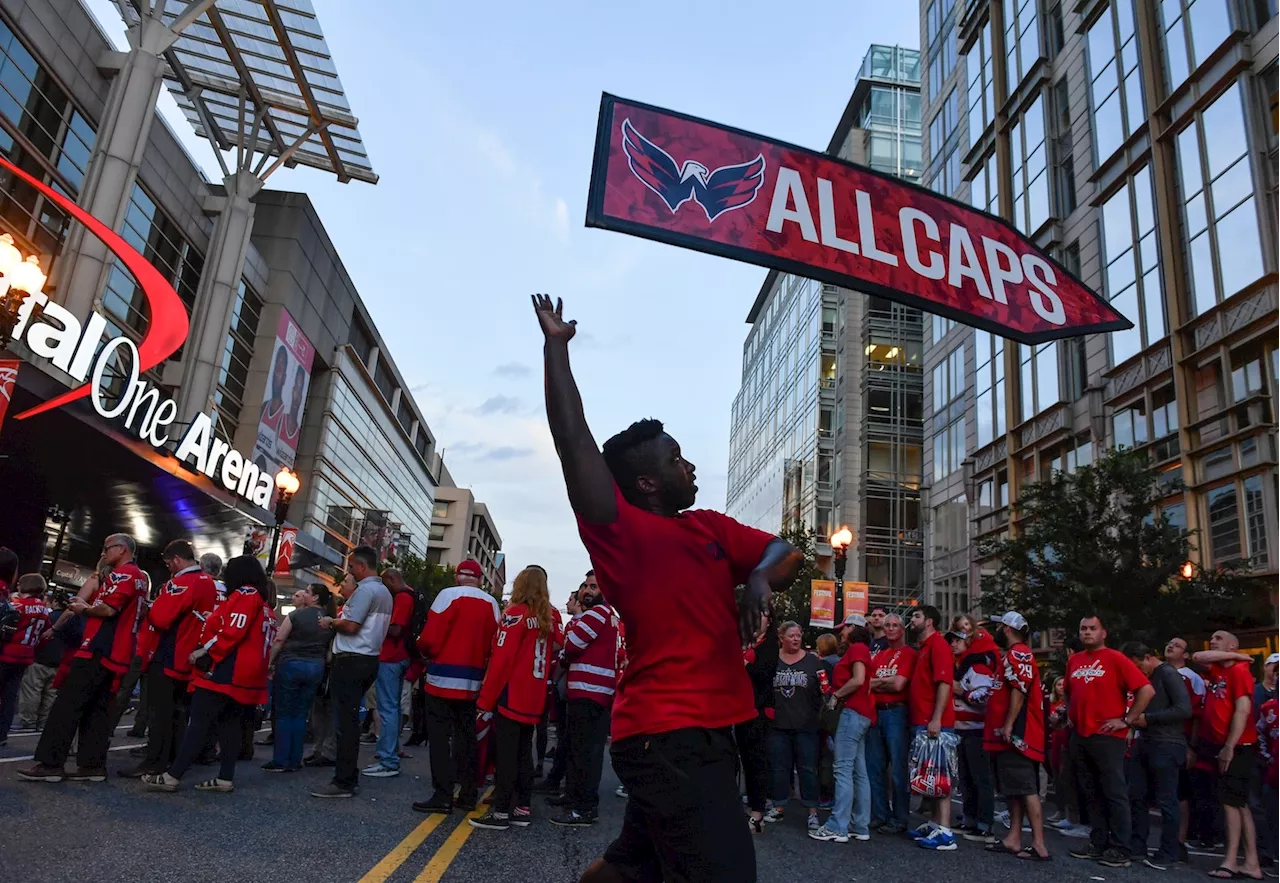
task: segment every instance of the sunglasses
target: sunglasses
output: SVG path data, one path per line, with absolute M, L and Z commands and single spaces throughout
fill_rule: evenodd
M 104 553 L 109 551 L 114 548 L 124 548 L 123 544 L 116 543 L 116 544 L 105 545 L 102 550 Z

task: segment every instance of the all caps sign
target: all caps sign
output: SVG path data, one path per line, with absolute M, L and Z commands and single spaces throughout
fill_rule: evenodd
M 586 223 L 880 295 L 1027 343 L 1133 327 L 1132 323 L 1005 221 L 901 180 L 829 156 L 667 110 L 605 95 L 602 99 Z

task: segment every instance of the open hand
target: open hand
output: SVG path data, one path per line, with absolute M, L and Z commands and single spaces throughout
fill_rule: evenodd
M 550 296 L 542 294 L 535 294 L 530 297 L 546 339 L 567 342 L 576 334 L 576 321 L 565 321 L 562 314 L 563 310 L 563 299 L 557 298 L 553 306 Z
M 746 584 L 739 606 L 739 629 L 743 649 L 753 646 L 756 642 L 761 630 L 764 617 L 768 612 L 771 601 L 771 588 L 766 578 L 762 574 L 752 573 Z

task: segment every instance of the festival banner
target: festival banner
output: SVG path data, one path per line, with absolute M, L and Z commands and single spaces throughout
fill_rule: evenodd
M 869 584 L 865 582 L 845 581 L 843 585 L 843 611 L 845 618 L 851 613 L 867 614 L 869 605 Z
M 276 335 L 253 454 L 253 461 L 264 475 L 274 476 L 281 468 L 294 466 L 314 355 L 314 347 L 287 310 L 282 309 Z M 272 501 L 276 493 L 273 483 Z
M 811 579 L 811 613 L 809 626 L 828 629 L 835 627 L 835 581 Z
M 273 576 L 288 576 L 291 569 L 291 563 L 295 548 L 298 528 L 290 526 L 280 527 L 279 541 L 273 571 Z
M 21 360 L 0 360 L 0 428 L 2 428 L 14 391 L 19 370 L 22 363 Z
M 894 300 L 1026 343 L 1131 328 L 1132 323 L 1004 220 L 900 179 L 823 154 L 690 116 L 604 94 L 601 105 L 586 219 L 586 224 L 751 263 Z

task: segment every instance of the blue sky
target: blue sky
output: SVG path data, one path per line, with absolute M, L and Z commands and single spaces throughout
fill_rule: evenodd
M 659 5 L 646 14 L 633 3 L 557 2 L 495 4 L 313 0 L 380 184 L 345 184 L 312 169 L 281 170 L 267 186 L 308 192 L 437 438 L 453 476 L 489 506 L 504 541 L 510 577 L 527 563 L 542 563 L 551 575 L 553 600 L 561 604 L 589 566 L 568 505 L 542 408 L 541 337 L 527 298 L 535 290 L 562 297 L 580 329 L 571 356 L 597 442 L 644 416 L 661 418 L 698 468 L 701 506 L 724 506 L 730 408 L 738 386 L 746 314 L 766 273 L 758 268 L 583 226 L 592 148 L 601 91 L 656 104 L 819 149 L 825 148 L 871 41 L 917 46 L 920 27 L 915 3 L 813 0 L 799 8 L 748 0 Z M 165 93 L 160 109 L 213 181 L 220 177 L 210 147 L 197 138 Z M 111 0 L 86 0 L 96 16 L 122 41 L 123 27 Z

